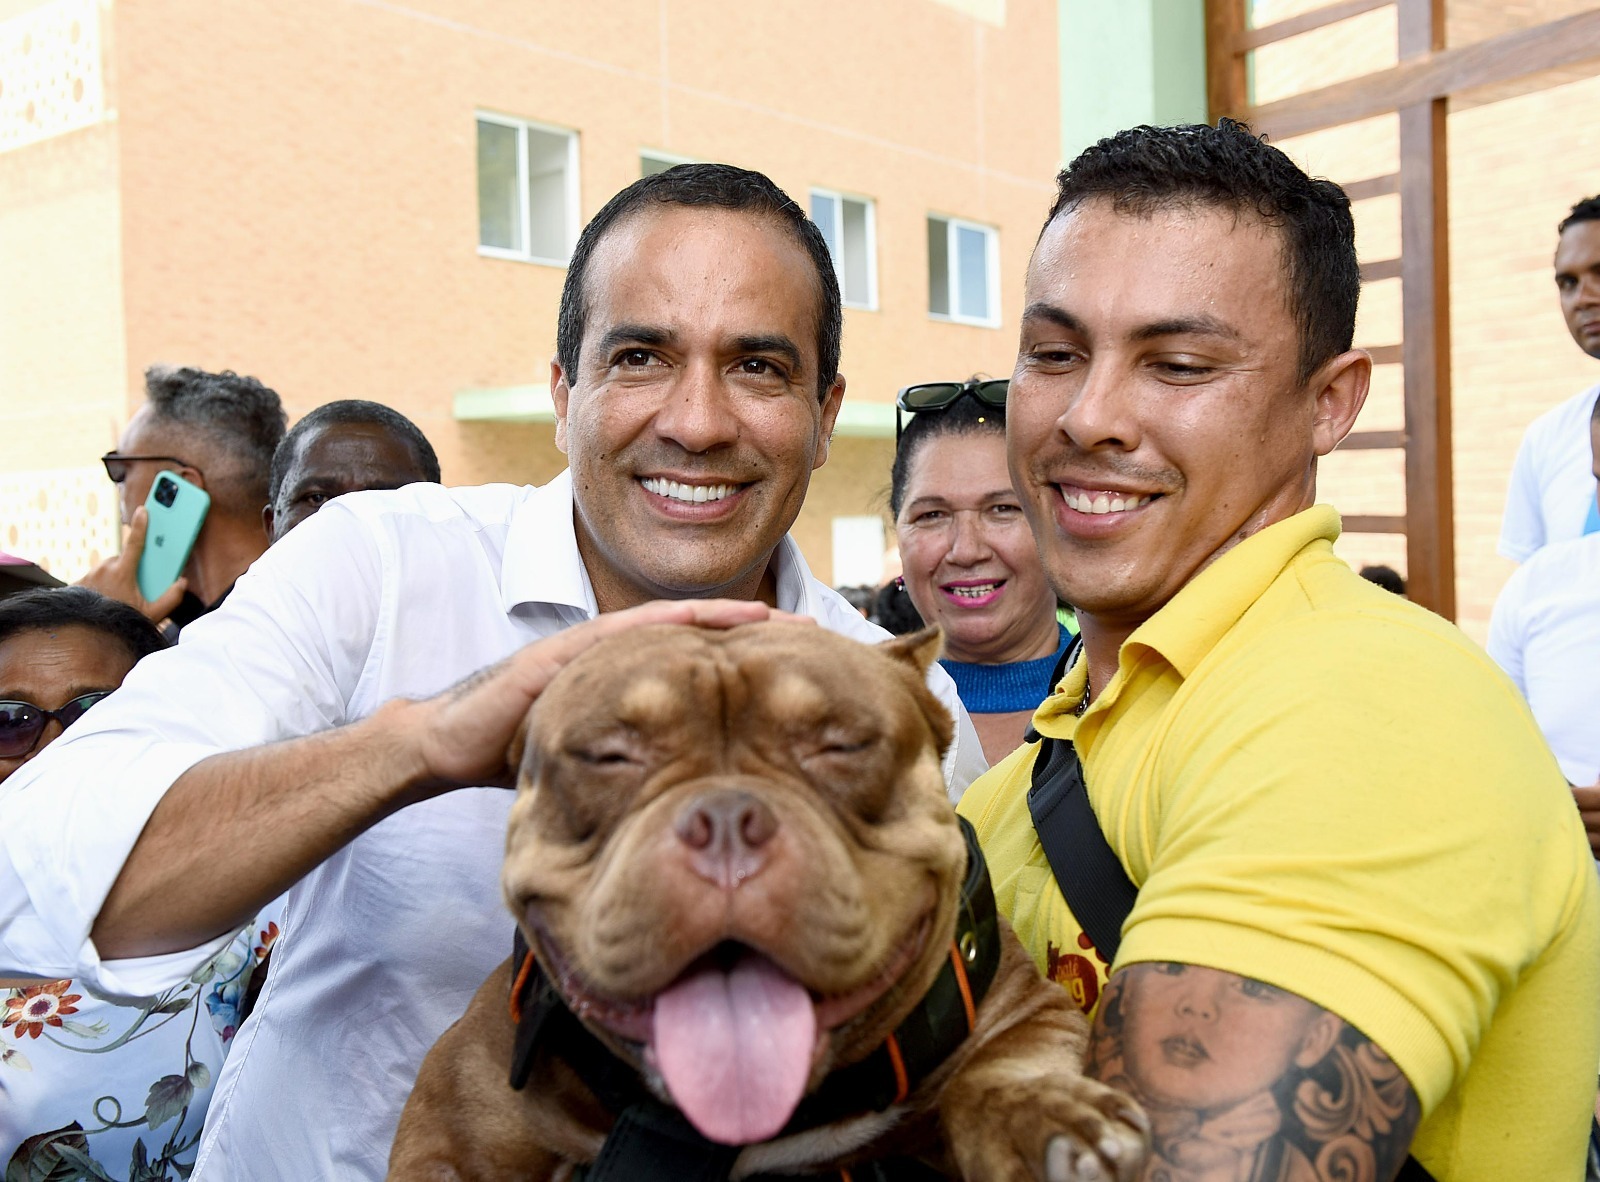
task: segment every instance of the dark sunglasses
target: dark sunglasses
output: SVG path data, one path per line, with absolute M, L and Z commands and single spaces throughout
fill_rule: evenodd
M 902 412 L 915 413 L 947 409 L 961 398 L 970 395 L 986 406 L 1005 408 L 1009 384 L 1009 379 L 989 379 L 976 381 L 925 383 L 903 387 L 896 395 L 896 440 L 897 446 L 903 430 Z
M 137 461 L 165 461 L 179 468 L 187 468 L 198 473 L 202 472 L 196 466 L 178 457 L 154 455 L 129 455 L 111 451 L 100 457 L 110 481 L 121 484 L 127 477 L 129 463 Z
M 18 758 L 31 752 L 38 743 L 48 719 L 54 719 L 65 729 L 81 718 L 89 708 L 109 695 L 112 690 L 86 692 L 55 710 L 47 710 L 25 701 L 0 701 L 0 758 Z

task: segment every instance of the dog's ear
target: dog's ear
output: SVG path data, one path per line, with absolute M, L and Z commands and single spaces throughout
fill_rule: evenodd
M 880 648 L 889 655 L 914 666 L 923 676 L 943 652 L 942 631 L 937 625 L 929 625 L 918 631 L 893 638 L 880 644 Z
M 523 763 L 528 749 L 533 711 L 529 710 L 518 725 L 508 746 L 505 759 L 509 778 L 509 786 L 515 788 L 519 785 Z
M 939 757 L 943 758 L 954 737 L 954 721 L 945 706 L 927 686 L 926 678 L 929 669 L 943 652 L 942 633 L 938 625 L 930 625 L 916 632 L 893 638 L 880 644 L 880 649 L 893 658 L 909 666 L 915 671 L 914 688 L 916 698 L 933 733 Z

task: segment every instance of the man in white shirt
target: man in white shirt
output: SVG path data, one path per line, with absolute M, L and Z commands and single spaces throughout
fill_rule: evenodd
M 1600 665 L 1600 532 L 1545 545 L 1511 575 L 1495 605 L 1489 625 L 1488 652 L 1520 688 L 1573 789 L 1594 850 L 1600 857 L 1600 690 L 1596 684 Z M 1600 406 L 1594 406 L 1588 428 L 1590 459 L 1588 489 L 1591 506 L 1600 506 Z
M 33 819 L 0 840 L 0 974 L 21 964 L 134 996 L 186 978 L 268 899 L 290 890 L 271 975 L 218 1083 L 195 1179 L 380 1179 L 400 1109 L 424 1053 L 508 950 L 511 926 L 497 887 L 508 792 L 504 753 L 515 726 L 558 668 L 600 637 L 643 622 L 667 620 L 727 627 L 783 609 L 867 640 L 884 635 L 813 578 L 788 534 L 814 468 L 823 463 L 845 383 L 837 371 L 841 317 L 837 284 L 824 241 L 792 200 L 762 175 L 720 165 L 686 165 L 635 183 L 601 209 L 578 241 L 563 290 L 551 389 L 570 469 L 544 488 L 414 486 L 340 498 L 274 545 L 215 616 L 208 617 L 7 786 L 6 806 Z M 946 677 L 929 679 L 961 721 L 944 769 L 954 794 L 984 768 L 980 747 Z
M 1600 385 L 1595 385 L 1540 416 L 1527 429 L 1514 463 L 1498 549 L 1503 556 L 1522 563 L 1545 544 L 1600 532 L 1600 518 L 1589 473 L 1588 422 L 1600 398 Z M 1554 265 L 1559 301 L 1568 327 L 1577 345 L 1590 356 L 1600 359 L 1600 199 L 1599 195 L 1581 200 L 1562 223 Z

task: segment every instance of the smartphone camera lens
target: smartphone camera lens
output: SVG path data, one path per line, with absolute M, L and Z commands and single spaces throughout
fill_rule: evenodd
M 174 504 L 178 491 L 178 485 L 173 480 L 163 477 L 156 483 L 155 499 L 162 507 L 170 507 Z

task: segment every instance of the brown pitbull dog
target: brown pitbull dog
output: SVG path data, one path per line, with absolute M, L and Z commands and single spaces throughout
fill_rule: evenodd
M 871 647 L 802 623 L 773 622 L 721 631 L 659 625 L 607 640 L 580 656 L 555 679 L 530 712 L 503 873 L 505 896 L 531 952 L 500 967 L 425 1059 L 391 1151 L 390 1180 L 582 1179 L 947 1176 L 971 1181 L 1133 1179 L 1145 1155 L 1144 1117 L 1127 1097 L 1081 1075 L 1088 1025 L 1060 988 L 1044 980 L 994 908 L 985 869 L 948 802 L 939 764 L 953 724 L 924 681 L 940 645 L 936 630 Z M 888 1158 L 904 1170 L 869 1174 L 861 1164 Z

